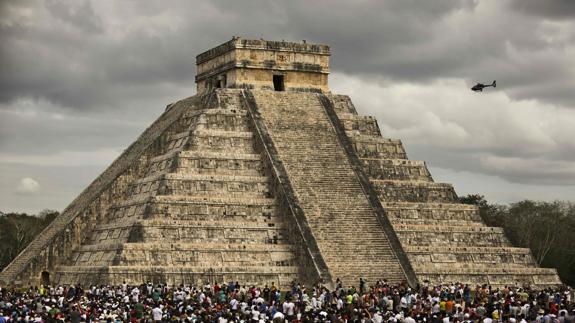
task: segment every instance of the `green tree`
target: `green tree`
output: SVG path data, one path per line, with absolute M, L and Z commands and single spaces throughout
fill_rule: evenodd
M 7 266 L 43 229 L 60 213 L 52 210 L 44 210 L 38 215 L 29 215 L 25 213 L 4 213 L 0 212 L 0 236 L 2 240 L 0 244 L 0 270 Z
M 482 195 L 468 195 L 459 198 L 461 203 L 477 205 L 482 219 L 487 225 L 502 227 L 513 246 L 529 248 L 536 263 L 543 267 L 557 268 L 562 281 L 570 285 L 575 284 L 575 241 L 572 237 L 575 232 L 575 207 L 573 203 L 559 201 L 551 202 L 546 202 L 527 200 L 514 203 L 506 206 L 488 203 Z

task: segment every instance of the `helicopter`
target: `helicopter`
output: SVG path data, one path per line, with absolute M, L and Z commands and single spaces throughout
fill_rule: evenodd
M 492 84 L 488 85 L 483 85 L 485 84 L 478 83 L 470 89 L 476 92 L 482 92 L 485 87 L 496 87 L 496 81 L 494 80 Z

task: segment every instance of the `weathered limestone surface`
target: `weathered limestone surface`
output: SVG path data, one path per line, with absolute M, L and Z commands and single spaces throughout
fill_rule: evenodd
M 196 77 L 197 89 L 198 94 L 208 93 L 211 89 L 221 87 L 238 88 L 274 89 L 273 76 L 281 76 L 285 90 L 312 91 L 328 91 L 329 58 L 330 50 L 329 46 L 315 44 L 245 39 L 234 37 L 233 39 L 195 57 L 198 70 Z

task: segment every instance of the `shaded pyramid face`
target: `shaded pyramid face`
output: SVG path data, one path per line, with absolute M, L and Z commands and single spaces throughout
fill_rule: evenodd
M 99 282 L 120 283 L 124 280 L 135 282 L 147 281 L 177 283 L 200 283 L 206 280 L 226 281 L 237 280 L 247 283 L 280 282 L 283 286 L 297 277 L 297 269 L 294 265 L 294 255 L 290 244 L 285 241 L 284 226 L 273 198 L 269 192 L 269 178 L 263 174 L 261 156 L 255 153 L 252 132 L 248 129 L 245 110 L 241 110 L 237 102 L 229 102 L 224 105 L 185 110 L 175 126 L 164 135 L 159 154 L 148 160 L 146 172 L 129 185 L 126 199 L 113 203 L 108 211 L 107 223 L 97 225 L 71 258 L 68 265 L 58 267 L 56 274 L 58 283 Z
M 284 286 L 299 276 L 294 261 L 294 250 L 286 238 L 285 226 L 275 200 L 269 191 L 270 178 L 263 173 L 261 156 L 254 151 L 254 135 L 248 128 L 246 113 L 239 105 L 239 95 L 228 102 L 200 102 L 199 98 L 186 99 L 172 106 L 158 121 L 167 123 L 140 155 L 122 156 L 115 162 L 132 163 L 131 167 L 122 171 L 96 201 L 84 206 L 85 210 L 66 227 L 63 218 L 44 233 L 44 237 L 56 231 L 54 240 L 65 238 L 66 231 L 75 237 L 65 246 L 53 246 L 43 253 L 53 270 L 49 271 L 51 283 L 67 284 L 120 283 L 124 281 L 138 283 L 146 281 L 176 283 L 202 283 L 207 280 L 220 282 L 233 280 L 248 284 L 274 283 Z M 141 137 L 131 148 L 145 139 Z

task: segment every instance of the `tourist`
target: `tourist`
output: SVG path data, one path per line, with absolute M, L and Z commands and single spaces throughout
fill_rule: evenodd
M 273 282 L 261 288 L 252 284 L 248 289 L 237 282 L 223 283 L 206 283 L 200 286 L 183 285 L 171 287 L 165 284 L 155 285 L 148 283 L 132 286 L 124 282 L 118 286 L 91 286 L 85 289 L 81 286 L 45 286 L 16 289 L 0 287 L 0 323 L 11 322 L 189 322 L 212 322 L 225 323 L 248 322 L 327 322 L 450 323 L 454 322 L 475 323 L 496 323 L 500 322 L 521 323 L 574 323 L 575 312 L 572 289 L 566 287 L 536 291 L 525 288 L 503 287 L 499 289 L 486 285 L 479 285 L 473 288 L 463 284 L 448 284 L 434 286 L 426 282 L 412 290 L 405 285 L 390 286 L 386 281 L 378 281 L 370 286 L 365 282 L 364 290 L 351 285 L 344 289 L 340 281 L 335 290 L 329 290 L 320 283 L 310 287 L 293 282 L 288 291 L 283 294 Z

